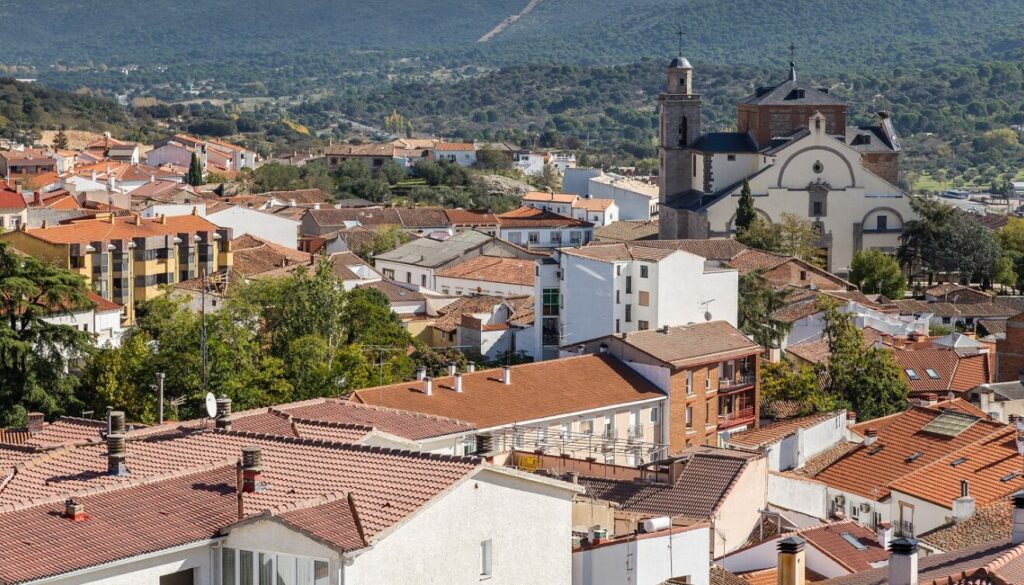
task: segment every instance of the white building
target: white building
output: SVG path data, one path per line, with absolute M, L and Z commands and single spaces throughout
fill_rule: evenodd
M 301 222 L 296 220 L 249 208 L 235 205 L 236 206 L 220 206 L 207 212 L 206 218 L 211 222 L 219 227 L 231 227 L 236 238 L 248 234 L 280 245 L 292 249 L 298 249 L 298 235 Z
M 475 165 L 477 161 L 477 146 L 473 143 L 446 143 L 442 142 L 435 145 L 432 153 L 434 161 L 446 161 L 454 163 L 464 167 L 469 167 Z
M 599 227 L 607 225 L 620 219 L 618 204 L 612 199 L 594 199 L 571 194 L 555 194 L 543 192 L 529 192 L 523 196 L 522 201 L 524 206 L 542 210 L 588 222 Z
M 144 218 L 152 218 L 162 216 L 168 216 L 197 215 L 205 217 L 207 204 L 201 201 L 194 203 L 168 203 L 154 202 L 139 210 L 139 214 Z
M 589 179 L 588 188 L 589 197 L 595 199 L 610 199 L 614 201 L 619 210 L 619 220 L 637 220 L 648 221 L 657 217 L 659 205 L 658 198 L 658 186 L 643 181 L 612 174 L 603 174 Z
M 436 272 L 435 277 L 435 289 L 444 295 L 470 296 L 476 294 L 502 296 L 506 297 L 510 296 L 533 295 L 536 269 L 536 261 L 532 259 L 511 258 L 498 256 L 481 255 Z
M 710 585 L 710 573 L 708 561 L 710 551 L 710 527 L 703 523 L 682 527 L 672 527 L 613 539 L 573 551 L 573 585 L 659 585 L 671 578 L 687 578 L 683 582 L 695 585 Z
M 555 356 L 559 347 L 611 334 L 720 320 L 736 326 L 738 301 L 738 274 L 736 270 L 707 265 L 705 258 L 682 251 L 621 244 L 609 244 L 557 250 L 553 262 L 539 262 L 535 313 L 542 321 L 538 331 L 545 358 Z
M 86 297 L 95 307 L 87 309 L 67 312 L 57 312 L 43 318 L 47 323 L 55 325 L 68 325 L 94 336 L 94 342 L 97 347 L 109 346 L 118 347 L 125 330 L 121 322 L 123 307 L 101 297 L 93 292 L 89 292 Z
M 525 206 L 497 216 L 499 227 L 499 237 L 515 245 L 530 248 L 553 249 L 567 246 L 576 247 L 585 245 L 593 239 L 593 224 L 587 221 L 545 210 Z

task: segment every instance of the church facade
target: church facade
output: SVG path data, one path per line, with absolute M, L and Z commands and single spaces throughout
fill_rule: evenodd
M 744 180 L 749 182 L 759 216 L 770 222 L 780 222 L 786 212 L 813 221 L 821 256 L 830 272 L 845 274 L 856 251 L 871 249 L 895 251 L 905 222 L 913 218 L 908 197 L 898 188 L 900 144 L 888 115 L 882 112 L 873 126 L 847 126 L 847 104 L 824 88 L 813 87 L 798 81 L 795 66 L 791 64 L 788 79 L 776 86 L 760 88 L 737 104 L 737 132 L 701 132 L 701 95 L 693 93 L 693 68 L 681 55 L 669 64 L 667 90 L 659 96 L 660 119 L 659 234 L 661 239 L 727 237 L 733 234 L 736 209 Z

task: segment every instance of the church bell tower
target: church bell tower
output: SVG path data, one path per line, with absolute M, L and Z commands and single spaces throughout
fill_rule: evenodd
M 702 106 L 700 95 L 693 93 L 692 80 L 693 71 L 690 62 L 680 53 L 667 67 L 667 91 L 659 95 L 660 117 L 660 146 L 659 201 L 663 204 L 675 197 L 690 190 L 696 172 L 692 164 L 692 155 L 687 149 L 700 138 Z

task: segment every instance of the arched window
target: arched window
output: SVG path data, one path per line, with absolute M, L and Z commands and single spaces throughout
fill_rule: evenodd
M 685 115 L 681 119 L 679 127 L 679 147 L 687 146 L 688 142 L 687 138 L 688 136 L 688 119 Z

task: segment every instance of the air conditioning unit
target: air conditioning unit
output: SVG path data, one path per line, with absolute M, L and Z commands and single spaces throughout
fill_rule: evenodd
M 838 508 L 845 508 L 845 496 L 841 495 L 834 496 L 833 502 L 834 506 Z
M 871 508 L 870 504 L 868 503 L 863 503 L 861 504 L 860 505 L 860 510 L 862 513 L 866 513 L 870 512 Z

